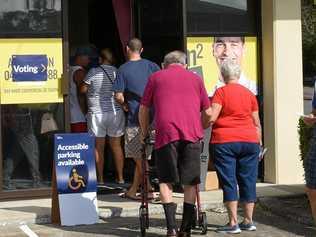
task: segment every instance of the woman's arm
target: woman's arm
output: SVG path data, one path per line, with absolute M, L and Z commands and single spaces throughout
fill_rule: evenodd
M 211 126 L 215 123 L 221 111 L 222 107 L 222 105 L 216 103 L 212 103 L 211 108 L 211 113 L 210 120 L 209 122 Z
M 258 111 L 254 111 L 253 113 L 252 111 L 252 116 L 255 126 L 257 130 L 257 133 L 260 145 L 262 145 L 262 132 L 260 120 Z

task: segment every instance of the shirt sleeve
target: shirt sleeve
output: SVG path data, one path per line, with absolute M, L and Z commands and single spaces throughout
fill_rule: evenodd
M 146 107 L 151 107 L 151 106 L 153 102 L 153 97 L 154 83 L 153 78 L 154 77 L 150 76 L 147 84 L 146 85 L 143 96 L 142 95 L 141 104 L 142 105 Z
M 218 88 L 215 92 L 214 96 L 212 98 L 212 104 L 214 103 L 222 105 L 224 104 L 224 99 L 223 92 L 222 88 Z
M 159 66 L 155 63 L 152 63 L 151 66 L 152 73 L 156 72 L 160 70 Z
M 124 92 L 126 87 L 126 84 L 123 72 L 119 70 L 117 71 L 116 72 L 116 78 L 113 84 L 113 87 L 112 88 L 114 92 Z
M 95 72 L 94 73 L 95 69 L 93 67 L 92 70 L 91 68 L 85 77 L 83 81 L 85 82 L 83 83 L 90 85 L 93 78 L 93 74 L 94 76 Z
M 210 102 L 208 97 L 207 92 L 205 88 L 204 84 L 201 79 L 200 88 L 201 86 L 200 103 L 201 103 L 200 107 L 201 111 L 206 109 L 210 107 Z
M 259 110 L 258 103 L 256 98 L 254 95 L 251 97 L 251 101 L 252 105 L 251 104 L 252 108 L 252 112 L 255 112 Z

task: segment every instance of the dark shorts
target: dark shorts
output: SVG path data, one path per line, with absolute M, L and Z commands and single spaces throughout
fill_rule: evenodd
M 258 160 L 260 147 L 258 143 L 236 142 L 230 142 L 232 143 L 213 144 L 213 148 L 215 159 L 214 161 L 216 170 L 223 190 L 224 198 L 224 202 L 229 201 L 237 201 L 238 199 L 242 202 L 248 202 L 248 203 L 256 201 L 256 183 L 258 171 Z
M 156 159 L 156 165 L 158 178 L 160 183 L 173 183 L 171 184 L 180 183 L 183 185 L 195 185 L 200 183 L 200 163 L 201 145 L 200 141 L 194 143 L 186 141 L 176 141 L 168 144 L 156 150 L 155 149 Z
M 316 138 L 314 137 L 312 137 L 310 141 L 309 148 L 308 152 L 305 159 L 304 160 L 304 168 L 305 174 L 306 186 L 311 189 L 316 189 Z

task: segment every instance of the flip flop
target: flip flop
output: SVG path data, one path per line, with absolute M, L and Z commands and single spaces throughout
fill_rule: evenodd
M 147 200 L 150 201 L 155 199 L 158 197 L 155 197 L 154 192 L 148 192 L 148 195 Z M 136 195 L 138 196 L 136 197 L 139 197 L 141 201 L 141 193 L 140 193 Z
M 162 204 L 160 197 L 159 196 L 151 200 L 151 203 L 154 204 Z
M 120 181 L 116 180 L 116 182 L 115 180 L 116 184 L 125 184 L 125 181 L 124 180 Z
M 128 192 L 125 192 L 118 195 L 122 198 L 124 198 L 129 199 L 135 201 L 141 201 L 141 197 L 137 196 L 131 196 L 126 193 Z

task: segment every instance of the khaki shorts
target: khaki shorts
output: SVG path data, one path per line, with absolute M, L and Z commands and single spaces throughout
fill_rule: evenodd
M 140 127 L 127 127 L 125 133 L 125 154 L 126 158 L 130 158 L 141 159 L 142 157 L 142 153 L 141 151 L 142 145 L 140 141 Z M 153 150 L 153 146 L 151 145 L 147 145 L 146 148 L 146 153 L 147 159 L 151 159 L 151 154 Z M 152 129 L 150 132 L 150 136 L 153 137 L 154 135 L 154 133 Z

